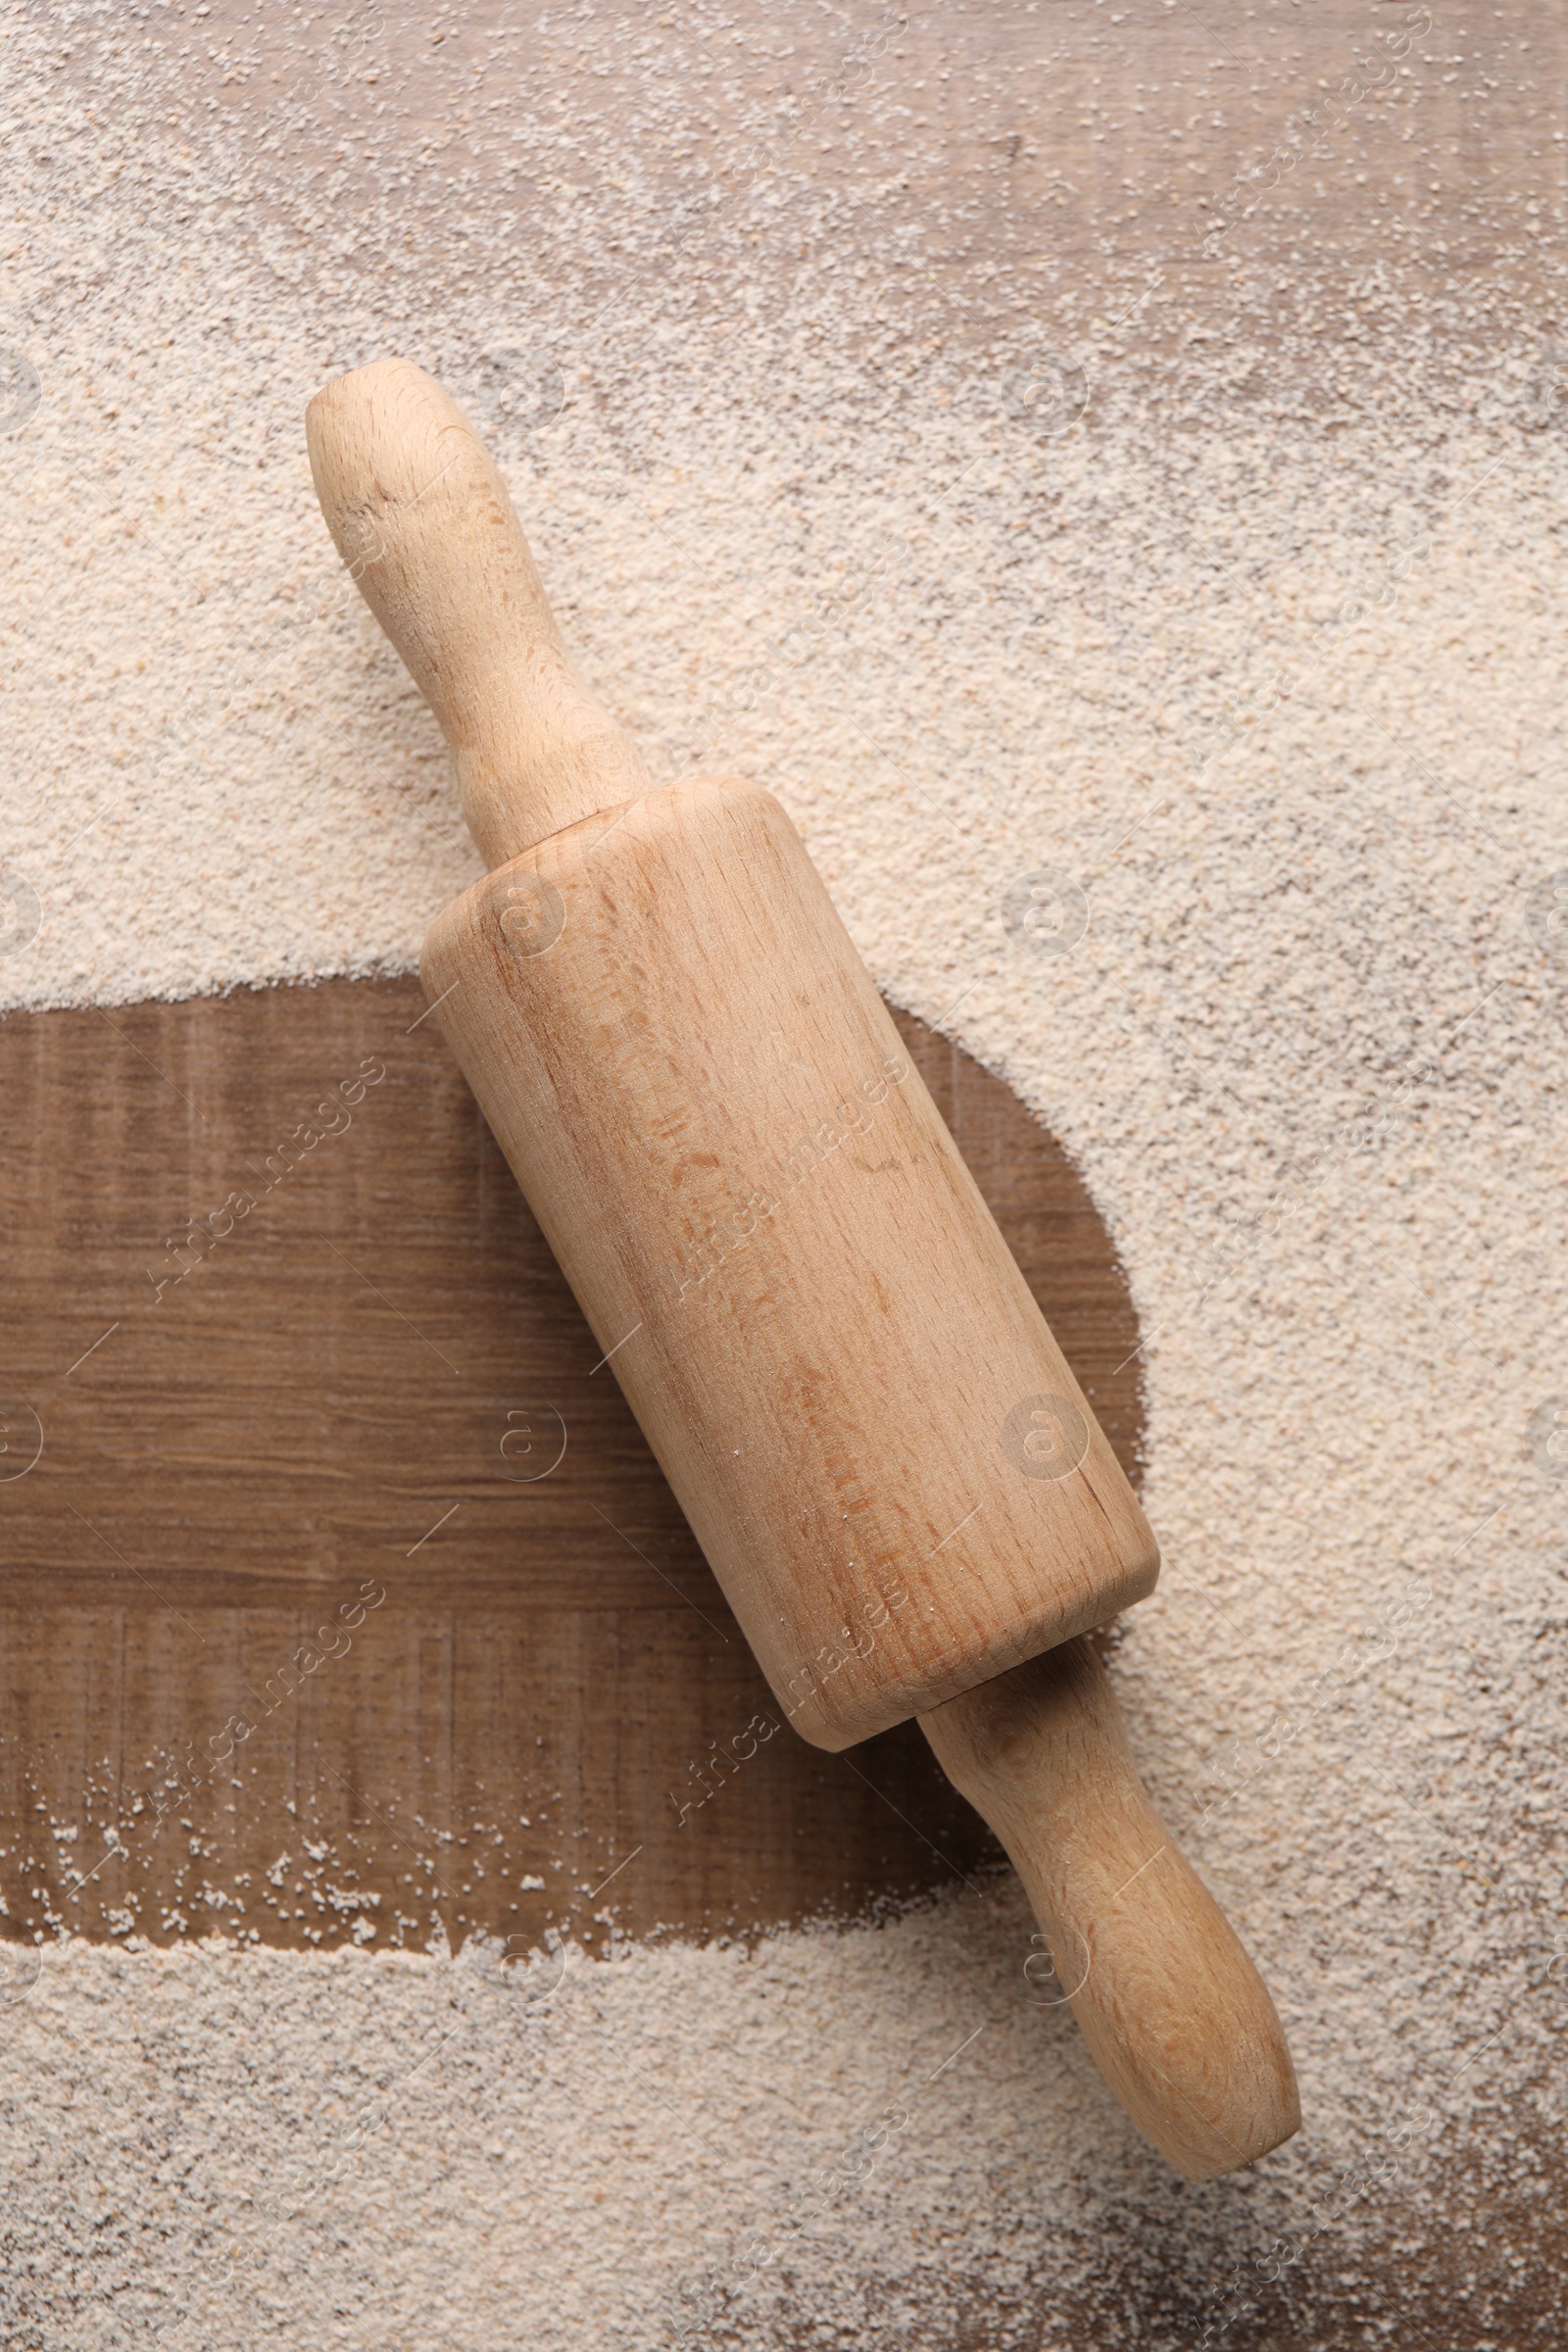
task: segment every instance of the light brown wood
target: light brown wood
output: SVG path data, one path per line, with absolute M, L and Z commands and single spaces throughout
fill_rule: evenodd
M 770 1683 L 780 1710 L 807 1739 L 837 1749 L 886 1728 L 1118 1613 L 1152 1588 L 1157 1554 L 1135 1498 L 781 807 L 758 788 L 699 780 L 560 832 L 477 886 L 435 923 L 425 949 L 425 985 L 478 1099 Z
M 462 414 L 422 369 L 391 361 L 362 369 L 324 388 L 310 405 L 311 457 L 322 507 L 342 558 L 434 711 L 452 751 L 466 822 L 488 865 L 496 866 L 561 827 L 648 789 L 650 780 L 631 740 L 584 691 L 570 668 L 528 548 L 490 455 Z
M 1152 2141 L 1189 2178 L 1203 2180 L 1231 2171 L 1290 2137 L 1301 2120 L 1294 2073 L 1269 1996 L 1220 1910 L 1163 1826 L 1138 1777 L 1106 1671 L 1088 1642 L 1075 1640 L 922 1717 L 923 1727 L 948 1775 L 999 1833 L 1048 1937 L 1059 1996 L 1070 2004 L 1107 2082 Z
M 1152 1587 L 1158 1559 L 1136 1500 L 919 1082 L 905 1070 L 878 999 L 781 808 L 755 788 L 703 782 L 628 799 L 624 741 L 566 669 L 519 526 L 452 405 L 406 363 L 383 363 L 339 380 L 310 410 L 312 472 L 335 537 L 464 761 L 477 768 L 481 851 L 529 844 L 443 915 L 426 946 L 426 985 L 481 1103 L 790 1719 L 832 1747 L 955 1698 L 1106 1616 Z M 1290 2061 L 1271 2003 L 1238 1943 L 1215 1938 L 1195 1880 L 1183 1904 L 1098 1913 L 1100 1988 L 1091 2009 L 1108 2081 L 1160 2148 L 1203 2176 L 1250 2160 L 1295 2128 Z M 1049 1677 L 1051 1728 L 988 1750 L 989 1705 L 974 1714 L 979 1788 L 1017 1834 L 1055 1816 L 1115 1856 L 1146 1798 L 1092 1678 Z M 1159 1982 L 1186 2010 L 1195 2043 L 1245 2047 L 1239 2071 L 1199 2061 L 1195 2076 L 1213 2089 L 1200 2135 L 1167 2054 L 1168 2006 L 1145 2014 L 1144 1995 Z M 1285 2106 L 1220 2095 L 1263 2076 L 1290 2086 Z M 543 716 L 509 725 L 540 680 Z M 471 556 L 462 491 L 479 499 Z

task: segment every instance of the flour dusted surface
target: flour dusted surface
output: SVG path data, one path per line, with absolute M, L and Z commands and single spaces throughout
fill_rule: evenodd
M 73 2343 L 368 2342 L 349 2310 L 374 2311 L 377 2334 L 468 2346 L 652 2342 L 760 2279 L 760 2324 L 798 2298 L 848 2317 L 870 2308 L 895 2327 L 910 2281 L 956 2318 L 976 2276 L 1015 2296 L 1046 2252 L 1030 2179 L 1042 2149 L 1039 2111 L 1014 2085 L 1044 2066 L 1056 2095 L 1050 2158 L 1102 2173 L 1109 2103 L 1073 2033 L 1021 2013 L 1001 1987 L 978 1982 L 965 1937 L 941 1916 L 904 1921 L 886 1935 L 841 1935 L 794 1936 L 745 1951 L 671 1947 L 596 1965 L 503 1967 L 493 1948 L 468 1947 L 460 1959 L 195 1951 L 52 1954 L 13 2054 L 32 2079 L 31 2117 L 15 2117 L 38 2151 L 19 2183 L 12 2241 L 83 2297 Z M 103 2104 L 101 2132 L 83 2138 L 71 2120 L 83 2034 L 91 2034 Z M 92 2286 L 114 2268 L 124 2292 L 114 2311 Z M 167 2236 L 156 2264 L 135 2239 L 149 2222 Z M 130 2165 L 143 2182 L 133 2218 L 122 2182 Z
M 960 357 L 822 276 L 794 310 L 741 301 L 720 320 L 601 309 L 659 257 L 656 220 L 601 184 L 570 226 L 585 279 L 532 287 L 503 215 L 476 230 L 476 266 L 438 279 L 398 262 L 402 216 L 372 178 L 270 210 L 221 136 L 182 154 L 151 48 L 77 88 L 22 13 L 10 333 L 39 368 L 40 406 L 6 444 L 5 868 L 25 887 L 0 974 L 10 1004 L 114 1003 L 317 974 L 409 969 L 427 920 L 474 872 L 432 724 L 330 551 L 303 458 L 302 405 L 333 369 L 398 348 L 431 365 L 493 439 L 584 669 L 670 779 L 696 763 L 767 782 L 792 810 L 880 985 L 1006 1077 L 1073 1151 L 1123 1253 L 1149 1348 L 1147 1505 L 1166 1550 L 1161 1592 L 1129 1621 L 1116 1674 L 1156 1800 L 1228 1908 L 1277 1995 L 1303 2079 L 1304 2133 L 1246 2180 L 1184 2191 L 1134 2139 L 1068 2027 L 1015 1973 L 1022 1919 L 1007 1887 L 876 1928 L 779 1936 L 757 1950 L 623 1946 L 547 1987 L 494 1956 L 56 1949 L 6 2014 L 11 2333 L 64 2343 L 517 2341 L 583 2352 L 667 2342 L 696 2311 L 747 2341 L 957 2344 L 983 2292 L 997 2342 L 1064 2343 L 1102 2279 L 1161 2262 L 1186 2284 L 1168 2341 L 1195 2341 L 1286 2237 L 1286 2286 L 1344 2270 L 1373 2327 L 1393 2322 L 1397 2262 L 1462 2233 L 1500 2175 L 1527 2203 L 1562 2119 L 1562 1743 L 1560 1079 L 1565 977 L 1550 878 L 1568 863 L 1562 818 L 1561 416 L 1529 324 L 1499 316 L 1484 370 L 1366 270 L 1378 336 L 1316 407 L 1244 310 L 1224 342 L 1194 336 L 1164 374 L 1102 287 L 1064 288 L 1051 322 L 1090 394 L 1043 431 L 1006 388 L 1039 346 L 1004 320 Z M 1076 940 L 1007 922 L 1008 892 L 1030 873 Z M 805 2232 L 798 2200 L 822 2177 L 843 2181 Z M 1250 368 L 1275 367 L 1276 398 L 1235 397 Z

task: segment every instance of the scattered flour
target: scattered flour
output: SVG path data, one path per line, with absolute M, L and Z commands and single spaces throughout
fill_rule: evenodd
M 722 44 L 730 19 L 683 17 L 631 133 L 571 132 L 564 54 L 630 72 L 608 20 L 560 19 L 536 87 L 519 63 L 446 172 L 380 170 L 379 40 L 395 86 L 420 27 L 328 35 L 317 111 L 285 89 L 250 147 L 196 36 L 164 11 L 16 16 L 8 136 L 15 208 L 0 337 L 37 368 L 42 399 L 0 450 L 11 502 L 3 639 L 7 1004 L 113 1003 L 309 975 L 407 970 L 427 920 L 474 872 L 432 725 L 334 559 L 310 492 L 300 413 L 326 374 L 390 349 L 430 365 L 493 439 L 584 669 L 671 778 L 696 762 L 768 782 L 796 815 L 880 985 L 1006 1077 L 1071 1148 L 1123 1253 L 1148 1343 L 1149 1504 L 1168 1567 L 1120 1647 L 1118 1680 L 1158 1803 L 1225 1902 L 1276 1992 L 1302 2074 L 1304 2134 L 1245 2180 L 1184 2190 L 1138 2145 L 1064 2022 L 1017 1984 L 1015 1896 L 740 1948 L 633 1947 L 527 1976 L 477 1945 L 455 1957 L 54 1947 L 6 2014 L 8 2342 L 410 2344 L 633 2352 L 702 2318 L 713 2341 L 932 2346 L 1200 2341 L 1246 2300 L 1294 2314 L 1302 2345 L 1388 2326 L 1478 2216 L 1544 2266 L 1523 2228 L 1562 2123 L 1564 1706 L 1562 1153 L 1564 635 L 1550 594 L 1564 536 L 1562 413 L 1539 329 L 1498 301 L 1483 357 L 1371 247 L 1342 264 L 1368 323 L 1307 366 L 1285 327 L 1065 273 L 1047 313 L 967 315 L 939 270 L 883 299 L 906 226 L 853 230 L 814 184 L 810 88 L 779 160 L 682 276 L 659 276 L 682 123 L 679 44 Z M 890 34 L 862 108 L 866 138 L 923 85 Z M 268 159 L 319 127 L 320 163 L 289 196 Z M 482 89 L 464 54 L 427 86 L 430 117 Z M 510 131 L 530 176 L 506 207 L 488 155 Z M 791 220 L 747 276 L 746 224 L 773 205 Z M 1005 914 L 1020 876 L 1043 873 L 1044 933 Z M 828 2208 L 797 2236 L 807 2183 L 828 2174 Z M 811 264 L 783 269 L 805 207 Z M 1304 277 L 1291 331 L 1316 333 Z

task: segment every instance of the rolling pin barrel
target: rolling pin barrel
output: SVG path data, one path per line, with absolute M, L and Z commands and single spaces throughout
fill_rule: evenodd
M 341 553 L 435 712 L 451 746 L 470 829 L 492 871 L 433 925 L 423 959 L 426 988 L 476 1095 L 790 1721 L 818 1745 L 838 1748 L 916 1713 L 951 1777 L 996 1827 L 1033 1899 L 1064 1987 L 1108 2082 L 1154 2143 L 1195 2179 L 1233 2169 L 1286 2138 L 1299 2121 L 1291 2062 L 1268 1995 L 1211 1898 L 1163 1832 L 1136 1774 L 1104 1670 L 1080 1636 L 1152 1590 L 1158 1556 L 1141 1510 L 782 808 L 758 788 L 704 778 L 654 791 L 632 744 L 575 678 L 499 473 L 460 412 L 416 367 L 388 361 L 337 380 L 312 402 L 307 422 L 317 490 Z
M 780 804 L 756 787 L 698 780 L 559 832 L 486 878 L 436 921 L 425 946 L 425 983 L 481 1105 L 791 1723 L 815 1743 L 840 1748 L 946 1700 L 1116 1613 L 1152 1588 L 1158 1555 L 1135 1498 Z

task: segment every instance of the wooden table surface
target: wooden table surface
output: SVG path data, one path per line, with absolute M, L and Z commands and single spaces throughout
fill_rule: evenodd
M 230 1931 L 276 1943 L 424 1940 L 436 1916 L 454 1933 L 753 1928 L 945 1885 L 993 1853 L 909 1729 L 832 1758 L 784 1734 L 749 1745 L 767 1693 L 580 1321 L 412 984 L 330 984 L 189 1004 L 12 1016 L 0 1031 L 8 1131 L 0 1168 L 8 1336 L 1 1461 L 0 1880 L 11 1934 Z M 818 269 L 865 264 L 868 324 L 898 314 L 947 358 L 979 351 L 1020 317 L 1122 315 L 1125 381 L 1152 384 L 1195 335 L 1246 346 L 1232 393 L 1189 427 L 1220 434 L 1279 405 L 1335 419 L 1379 400 L 1377 334 L 1428 307 L 1436 364 L 1509 314 L 1556 350 L 1568 22 L 1538 6 L 1407 8 L 1382 0 L 1013 5 L 963 0 L 907 20 L 875 4 L 784 13 L 745 0 L 716 27 L 742 98 L 811 112 L 811 138 L 787 150 L 771 230 L 748 242 L 715 234 L 695 276 L 638 297 L 721 332 L 745 285 L 785 315 Z M 476 96 L 500 57 L 527 112 L 602 125 L 609 164 L 646 166 L 634 202 L 654 206 L 726 154 L 726 118 L 702 79 L 716 31 L 708 14 L 476 5 L 436 15 L 377 11 L 378 82 L 342 73 L 342 27 L 217 0 L 204 18 L 162 18 L 173 107 L 191 132 L 262 143 L 277 222 L 304 235 L 329 166 L 341 222 L 392 185 L 407 192 L 406 274 L 434 313 L 475 208 L 512 206 L 533 279 L 564 284 L 613 260 L 579 244 L 569 158 L 533 176 Z M 1359 2344 L 1396 2333 L 1431 2348 L 1558 2344 L 1562 2231 L 1528 2179 L 1555 2162 L 1518 2113 L 1518 2167 L 1459 2168 L 1449 2200 L 1473 2225 L 1464 2250 L 1405 2260 L 1395 2207 L 1379 2294 L 1314 2274 L 1226 2335 L 1237 2351 Z M 1112 1250 L 1069 1165 L 1006 1093 L 945 1043 L 905 1030 L 1045 1309 L 1129 1463 L 1139 1441 L 1136 1331 Z M 1183 2302 L 1154 2248 L 1115 2246 L 1116 2296 L 1083 2315 L 1074 2342 L 1179 2341 Z M 1396 82 L 1323 114 L 1389 29 L 1426 21 Z M 257 1206 L 180 1281 L 179 1223 L 250 1188 Z M 847 114 L 821 94 L 884 24 L 878 98 Z M 359 1078 L 351 1120 L 282 1169 L 285 1140 Z M 113 24 L 77 37 L 62 70 L 84 90 Z M 685 146 L 654 139 L 683 88 L 692 92 Z M 462 173 L 461 200 L 422 197 L 428 170 Z
M 911 1726 L 834 1757 L 777 1727 L 771 1697 L 687 1528 L 446 1048 L 414 980 L 254 991 L 188 1003 L 14 1016 L 0 1027 L 0 1088 L 13 1113 L 0 1186 L 11 1335 L 0 1624 L 0 1882 L 13 1931 L 63 1925 L 88 1935 L 231 1932 L 277 1943 L 425 1942 L 437 1917 L 451 1934 L 672 1928 L 749 1930 L 944 1884 L 995 1850 Z M 1065 1348 L 1130 1468 L 1141 1429 L 1136 1325 L 1108 1238 L 1068 1161 L 1003 1085 L 904 1015 L 899 1024 Z M 187 1219 L 214 1211 L 232 1230 L 199 1250 Z

